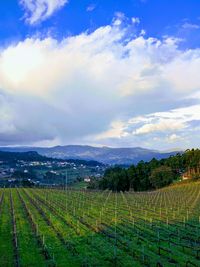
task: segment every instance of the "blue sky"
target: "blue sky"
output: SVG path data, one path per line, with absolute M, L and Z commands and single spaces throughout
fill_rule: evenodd
M 47 146 L 61 144 L 83 144 L 117 146 L 140 146 L 158 149 L 165 149 L 199 147 L 200 121 L 200 80 L 198 70 L 200 66 L 200 1 L 190 0 L 183 1 L 179 0 L 170 1 L 166 0 L 97 0 L 93 1 L 63 0 L 7 0 L 1 5 L 0 17 L 0 145 L 38 145 Z
M 165 35 L 173 35 L 179 38 L 187 38 L 186 41 L 188 47 L 193 47 L 197 46 L 200 40 L 199 34 L 200 30 L 195 28 L 191 29 L 186 27 L 185 29 L 181 27 L 185 23 L 196 25 L 199 25 L 200 20 L 200 16 L 199 12 L 200 8 L 200 2 L 196 0 L 175 0 L 171 1 L 167 0 L 125 0 L 108 0 L 110 1 L 100 0 L 91 1 L 85 0 L 71 0 L 45 20 L 41 23 L 39 20 L 34 26 L 24 22 L 24 9 L 20 1 L 14 0 L 7 0 L 2 4 L 0 11 L 1 20 L 0 25 L 0 39 L 1 43 L 7 43 L 13 41 L 20 40 L 39 33 L 39 32 L 45 35 L 48 31 L 57 38 L 62 38 L 67 36 L 65 35 L 75 35 L 85 31 L 92 31 L 101 26 L 110 24 L 117 11 L 124 13 L 127 18 L 137 17 L 141 20 L 140 28 L 145 28 L 147 36 L 159 37 Z

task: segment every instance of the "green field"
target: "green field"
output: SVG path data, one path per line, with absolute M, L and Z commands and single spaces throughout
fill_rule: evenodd
M 200 183 L 191 183 L 184 185 L 179 185 L 152 192 L 136 193 L 113 193 L 109 191 L 103 191 L 71 190 L 63 191 L 55 189 L 0 189 L 0 266 L 74 266 L 131 266 L 200 266 Z

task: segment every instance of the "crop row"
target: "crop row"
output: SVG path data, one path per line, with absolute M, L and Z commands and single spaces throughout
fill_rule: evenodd
M 129 192 L 113 193 L 109 191 L 102 191 L 75 190 L 69 189 L 65 190 L 51 189 L 0 189 L 0 233 L 2 237 L 0 243 L 0 264 L 6 266 L 128 266 L 199 266 L 200 258 L 200 183 L 191 183 L 191 184 L 168 188 L 152 192 L 141 193 Z

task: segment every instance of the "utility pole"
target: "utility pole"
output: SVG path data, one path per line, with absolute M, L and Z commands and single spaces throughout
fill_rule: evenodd
M 65 186 L 66 200 L 66 211 L 68 207 L 68 198 L 67 200 L 68 197 L 67 190 L 68 176 L 68 172 L 66 169 L 66 174 L 65 179 L 66 177 Z
M 68 173 L 66 169 L 66 176 L 65 179 L 66 177 L 65 185 L 65 189 L 67 193 L 67 189 L 68 179 Z

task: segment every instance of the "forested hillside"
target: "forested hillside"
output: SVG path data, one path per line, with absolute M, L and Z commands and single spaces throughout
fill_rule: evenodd
M 40 155 L 36 152 L 35 151 L 21 152 L 14 152 L 0 151 L 0 160 L 3 161 L 14 161 L 18 160 L 33 161 L 44 161 L 48 159 L 47 157 Z
M 185 153 L 172 156 L 166 159 L 157 160 L 154 158 L 149 162 L 140 161 L 137 165 L 131 165 L 128 169 L 122 168 L 117 166 L 112 168 L 107 169 L 103 178 L 103 179 L 98 182 L 92 184 L 91 187 L 98 187 L 101 189 L 110 189 L 114 191 L 127 191 L 131 189 L 138 191 L 142 191 L 160 188 L 166 186 L 170 184 L 174 181 L 180 179 L 184 176 L 188 179 L 196 179 L 200 178 L 200 150 L 198 149 L 186 150 Z

